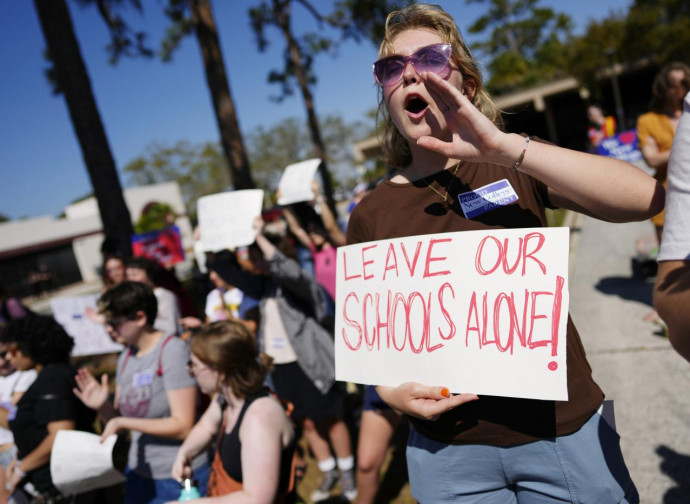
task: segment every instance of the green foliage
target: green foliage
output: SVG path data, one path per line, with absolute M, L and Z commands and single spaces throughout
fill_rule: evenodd
M 0 214 L 0 223 L 8 222 L 12 219 L 11 218 L 3 214 Z
M 653 57 L 661 64 L 677 60 L 685 62 L 690 62 L 690 2 L 686 0 L 636 0 L 629 12 L 626 23 L 625 34 L 619 49 L 622 56 L 626 61 L 632 61 L 645 57 Z
M 173 53 L 179 46 L 183 38 L 192 33 L 194 26 L 193 22 L 188 12 L 188 0 L 169 0 L 164 9 L 165 14 L 171 22 L 170 26 L 166 30 L 165 36 L 161 42 L 161 47 L 159 51 L 159 55 L 162 61 L 167 62 L 171 61 Z
M 311 86 L 315 84 L 317 79 L 313 71 L 313 60 L 321 53 L 335 55 L 342 40 L 351 38 L 359 42 L 363 39 L 378 41 L 383 33 L 386 16 L 390 11 L 407 2 L 384 0 L 340 0 L 335 2 L 332 12 L 323 15 L 316 7 L 317 3 L 303 0 L 261 0 L 257 6 L 249 9 L 250 22 L 256 36 L 257 46 L 262 53 L 271 44 L 266 34 L 268 26 L 278 27 L 287 43 L 282 68 L 270 71 L 267 81 L 280 85 L 281 93 L 271 98 L 279 102 L 295 93 L 295 84 Z M 294 4 L 299 4 L 311 14 L 317 23 L 317 30 L 297 35 L 293 32 L 291 24 L 291 9 Z M 303 78 L 303 82 L 296 82 Z
M 302 119 L 289 118 L 269 128 L 259 127 L 247 136 L 249 156 L 252 164 L 252 172 L 258 186 L 268 190 L 275 190 L 285 167 L 293 163 L 315 157 L 315 150 L 305 123 Z M 328 116 L 320 121 L 324 143 L 327 147 L 327 161 L 333 170 L 335 183 L 350 186 L 357 175 L 353 169 L 354 163 L 351 145 L 355 140 L 366 136 L 364 127 L 360 123 L 346 124 L 339 116 Z
M 201 196 L 217 193 L 231 188 L 225 160 L 219 146 L 214 143 L 193 144 L 180 140 L 174 145 L 150 144 L 143 155 L 129 162 L 123 169 L 129 186 L 136 186 L 175 181 L 179 184 L 187 212 L 192 220 L 196 221 L 196 202 Z M 289 118 L 268 128 L 259 126 L 246 137 L 253 174 L 257 181 L 257 186 L 270 191 L 276 189 L 284 168 L 290 164 L 314 157 L 314 149 L 304 119 Z M 322 120 L 322 130 L 327 149 L 328 161 L 332 166 L 336 183 L 351 187 L 358 176 L 353 169 L 354 163 L 350 145 L 356 140 L 365 137 L 368 132 L 360 123 L 346 124 L 340 117 L 328 116 Z
M 120 14 L 121 9 L 131 8 L 141 14 L 143 10 L 140 0 L 76 0 L 77 4 L 83 7 L 96 6 L 110 33 L 111 39 L 106 49 L 109 55 L 110 64 L 116 64 L 122 56 L 129 57 L 143 56 L 149 58 L 155 54 L 146 44 L 146 32 L 133 30 Z
M 229 174 L 224 157 L 218 145 L 210 142 L 202 144 L 193 145 L 185 141 L 180 141 L 171 147 L 159 144 L 153 144 L 147 147 L 145 154 L 129 162 L 124 168 L 128 185 L 144 185 L 172 181 L 176 181 L 179 185 L 188 215 L 195 221 L 196 215 L 196 200 L 202 196 L 219 192 L 228 189 L 230 185 Z
M 690 0 L 636 0 L 627 13 L 613 12 L 602 20 L 590 22 L 584 35 L 573 40 L 569 66 L 570 73 L 580 80 L 584 85 L 596 90 L 595 82 L 601 71 L 614 63 L 632 64 L 645 59 L 651 60 L 658 65 L 663 65 L 672 61 L 690 62 Z
M 486 3 L 489 11 L 477 19 L 468 29 L 473 34 L 485 34 L 484 40 L 473 44 L 472 48 L 489 61 L 487 66 L 490 76 L 487 86 L 496 92 L 507 92 L 513 89 L 551 80 L 565 76 L 566 72 L 572 28 L 572 21 L 568 15 L 556 12 L 550 8 L 538 7 L 538 0 L 466 0 L 466 3 Z
M 156 230 L 163 229 L 171 225 L 174 221 L 176 217 L 174 210 L 168 203 L 156 202 L 146 206 L 141 215 L 133 227 L 135 233 L 140 234 Z
M 601 21 L 590 21 L 584 35 L 573 40 L 571 48 L 572 50 L 571 59 L 568 65 L 571 74 L 587 87 L 594 90 L 599 88 L 595 85 L 599 71 L 610 66 L 614 59 L 620 61 L 619 49 L 622 45 L 626 27 L 626 19 L 623 14 L 612 13 Z M 596 101 L 601 97 L 592 96 Z

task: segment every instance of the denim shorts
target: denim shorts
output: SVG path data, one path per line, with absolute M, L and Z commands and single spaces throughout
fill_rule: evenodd
M 0 465 L 3 469 L 7 469 L 12 462 L 16 458 L 17 452 L 16 445 L 4 451 L 0 452 Z
M 596 412 L 579 430 L 571 434 L 524 444 L 504 447 L 484 445 L 451 445 L 431 440 L 415 431 L 411 425 L 407 449 L 407 459 L 411 491 L 414 498 L 422 504 L 430 503 L 535 504 L 560 503 L 639 504 L 639 496 L 623 460 L 618 433 Z

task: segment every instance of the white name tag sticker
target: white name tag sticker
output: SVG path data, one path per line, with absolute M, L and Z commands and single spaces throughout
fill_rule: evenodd
M 138 372 L 133 375 L 132 383 L 134 387 L 142 387 L 151 385 L 153 378 L 153 373 L 150 371 L 141 371 L 143 372 Z
M 499 181 L 492 183 L 475 190 L 459 194 L 458 199 L 459 203 L 466 218 L 470 219 L 499 207 L 505 206 L 518 200 L 517 194 L 507 179 L 504 179 Z
M 285 338 L 274 338 L 272 341 L 272 347 L 276 349 L 283 349 L 287 347 L 287 342 Z

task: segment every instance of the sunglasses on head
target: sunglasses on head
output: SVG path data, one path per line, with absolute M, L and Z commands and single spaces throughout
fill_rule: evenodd
M 402 77 L 407 64 L 411 62 L 417 73 L 427 72 L 431 72 L 445 78 L 448 74 L 451 51 L 451 45 L 447 43 L 442 43 L 422 47 L 409 56 L 395 55 L 390 56 L 380 59 L 373 64 L 374 75 L 377 83 L 382 86 L 390 86 L 399 82 Z

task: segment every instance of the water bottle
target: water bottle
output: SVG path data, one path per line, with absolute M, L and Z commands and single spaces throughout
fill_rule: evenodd
M 190 478 L 185 478 L 181 484 L 182 488 L 178 501 L 185 501 L 194 499 L 202 497 L 198 489 L 194 480 Z

